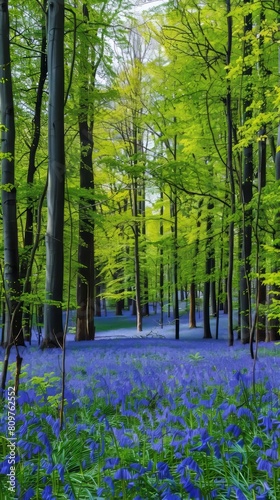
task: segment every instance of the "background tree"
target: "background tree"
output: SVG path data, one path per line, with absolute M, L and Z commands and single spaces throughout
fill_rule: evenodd
M 44 346 L 57 346 L 62 343 L 63 331 L 62 311 L 63 291 L 64 251 L 63 243 L 64 229 L 64 206 L 65 184 L 65 161 L 64 138 L 64 0 L 53 0 L 48 7 L 48 71 L 49 93 L 49 125 L 48 130 L 49 148 L 48 189 L 47 194 L 48 220 L 46 238 L 46 294 L 47 300 L 45 305 L 44 320 Z
M 15 124 L 13 94 L 11 67 L 9 32 L 10 25 L 9 16 L 8 1 L 3 0 L 0 5 L 0 90 L 1 112 L 1 140 L 2 144 L 1 151 L 2 173 L 2 203 L 3 225 L 4 255 L 4 268 L 3 275 L 5 291 L 6 304 L 5 327 L 3 342 L 5 344 L 10 344 L 15 343 L 19 345 L 24 345 L 24 340 L 21 325 L 21 310 L 17 306 L 20 294 L 19 273 L 18 230 L 17 221 L 16 188 L 15 183 Z

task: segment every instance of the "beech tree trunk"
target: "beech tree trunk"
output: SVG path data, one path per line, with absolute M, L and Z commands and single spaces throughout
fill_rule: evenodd
M 45 13 L 42 14 L 42 33 L 41 44 L 40 67 L 40 72 L 36 96 L 35 109 L 33 119 L 34 129 L 33 136 L 30 148 L 27 178 L 27 184 L 32 186 L 36 169 L 36 155 L 41 134 L 41 112 L 44 87 L 47 75 L 47 60 L 46 49 L 47 45 Z M 34 200 L 30 197 L 26 210 L 26 215 L 24 235 L 24 239 L 23 243 L 25 249 L 31 249 L 34 243 Z M 25 340 L 31 340 L 32 315 L 30 309 L 30 302 L 24 305 L 22 321 L 23 332 Z M 27 252 L 26 257 L 22 257 L 20 272 L 21 280 L 25 280 L 28 267 L 30 252 Z M 31 280 L 29 279 L 25 286 L 26 293 L 31 293 Z M 43 5 L 44 12 L 48 1 L 44 0 Z
M 2 206 L 3 228 L 4 258 L 4 283 L 6 295 L 7 296 L 3 344 L 8 346 L 15 342 L 18 345 L 24 345 L 24 339 L 21 327 L 21 321 L 22 315 L 18 304 L 20 291 L 19 274 L 18 234 L 17 221 L 16 195 L 15 178 L 15 166 L 14 162 L 15 154 L 15 124 L 12 83 L 10 51 L 9 32 L 9 21 L 8 0 L 1 0 L 0 5 L 0 91 L 1 113 L 1 122 L 2 130 L 1 134 L 2 170 Z
M 235 186 L 233 168 L 233 134 L 231 86 L 229 79 L 227 87 L 226 107 L 227 127 L 227 173 L 229 180 L 230 187 L 231 217 L 228 228 L 228 274 L 226 280 L 226 290 L 227 298 L 226 307 L 223 312 L 228 313 L 228 342 L 229 346 L 233 346 L 234 341 L 233 322 L 233 294 L 232 290 L 233 284 L 234 256 L 234 223 L 233 218 L 236 210 L 235 195 Z M 226 58 L 227 66 L 229 66 L 231 61 L 232 43 L 232 16 L 230 15 L 231 9 L 231 0 L 226 0 L 227 10 L 227 23 L 228 33 Z
M 62 345 L 63 331 L 62 310 L 63 288 L 64 252 L 63 243 L 65 176 L 64 122 L 64 0 L 51 0 L 48 7 L 48 67 L 49 89 L 48 129 L 49 139 L 48 148 L 49 156 L 47 202 L 48 212 L 46 239 L 46 299 L 44 315 L 44 332 L 43 347 L 49 347 Z
M 207 235 L 206 250 L 205 275 L 203 297 L 203 317 L 204 333 L 203 338 L 207 339 L 212 337 L 210 325 L 210 290 L 211 268 L 212 246 L 212 238 L 211 234 L 212 226 L 212 216 L 211 211 L 213 208 L 213 204 L 210 200 L 207 207 L 208 209 L 206 228 Z
M 88 47 L 81 44 L 80 49 L 80 80 L 82 83 L 80 99 L 79 120 L 80 156 L 80 186 L 81 190 L 88 190 L 88 196 L 81 196 L 79 208 L 79 234 L 78 257 L 77 294 L 77 312 L 76 333 L 75 340 L 79 341 L 86 340 L 94 340 L 95 335 L 94 316 L 94 285 L 95 281 L 94 272 L 94 226 L 93 215 L 95 211 L 95 205 L 93 197 L 94 183 L 93 165 L 92 161 L 93 141 L 93 118 L 90 114 L 92 107 L 90 103 L 90 91 L 93 90 L 95 83 L 94 79 L 96 70 L 94 62 L 90 60 Z M 87 24 L 89 21 L 89 14 L 87 6 L 83 3 L 83 18 Z
M 248 343 L 250 339 L 251 317 L 251 294 L 250 271 L 251 271 L 250 260 L 252 241 L 252 209 L 248 207 L 252 199 L 253 173 L 253 146 L 251 142 L 243 149 L 243 171 L 242 194 L 242 199 L 244 214 L 242 241 L 242 258 L 240 288 L 241 312 L 241 341 L 243 344 Z M 251 81 L 252 73 L 252 69 L 251 64 L 248 58 L 251 54 L 251 45 L 250 41 L 244 41 L 244 67 L 243 72 L 245 84 L 243 103 L 243 123 L 252 118 L 252 111 L 250 107 L 252 103 L 252 85 Z M 248 36 L 252 29 L 252 14 L 250 11 L 244 18 L 244 36 Z M 250 3 L 250 0 L 244 0 L 244 4 Z
M 163 319 L 164 297 L 164 266 L 163 257 L 164 255 L 163 244 L 161 240 L 160 249 L 160 260 L 159 281 L 159 289 L 160 311 L 160 325 L 162 329 L 163 327 Z M 162 237 L 164 233 L 163 217 L 164 213 L 163 200 L 163 191 L 161 191 L 160 196 L 161 201 L 160 214 L 160 236 Z

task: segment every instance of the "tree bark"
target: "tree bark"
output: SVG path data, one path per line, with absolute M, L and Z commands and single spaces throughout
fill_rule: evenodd
M 94 183 L 93 164 L 92 160 L 93 144 L 93 117 L 89 115 L 91 111 L 90 98 L 90 91 L 95 87 L 95 75 L 96 69 L 94 65 L 94 61 L 90 60 L 88 47 L 81 40 L 80 47 L 80 81 L 82 82 L 80 99 L 79 120 L 80 156 L 80 187 L 82 191 L 89 191 L 87 196 L 81 196 L 79 208 L 79 234 L 78 257 L 77 294 L 77 312 L 76 335 L 75 340 L 79 341 L 86 340 L 94 340 L 95 335 L 94 316 L 94 285 L 95 281 L 94 272 L 94 228 L 93 215 L 95 211 L 95 205 L 93 197 Z M 83 4 L 83 18 L 87 24 L 89 21 L 89 12 L 86 4 Z
M 230 193 L 231 211 L 231 218 L 228 229 L 228 274 L 226 280 L 227 306 L 226 311 L 228 314 L 228 342 L 229 346 L 233 346 L 234 341 L 233 322 L 233 291 L 232 293 L 233 283 L 234 257 L 234 222 L 233 220 L 236 209 L 235 196 L 235 185 L 233 169 L 233 132 L 231 94 L 231 85 L 229 80 L 227 87 L 226 107 L 227 129 L 227 173 L 229 180 L 231 195 Z M 228 67 L 231 61 L 232 43 L 232 27 L 231 4 L 231 0 L 226 0 L 227 10 L 227 21 L 228 35 L 226 61 Z
M 212 216 L 211 211 L 213 208 L 213 204 L 210 200 L 207 207 L 208 209 L 206 228 L 207 239 L 206 246 L 206 251 L 205 274 L 204 286 L 203 299 L 203 317 L 204 333 L 203 338 L 206 339 L 212 338 L 211 330 L 210 325 L 210 290 L 211 268 L 212 242 L 211 229 L 212 231 Z
M 47 203 L 48 209 L 48 216 L 46 238 L 46 300 L 44 314 L 44 332 L 43 347 L 62 346 L 63 332 L 62 310 L 63 290 L 64 252 L 63 243 L 65 178 L 64 120 L 64 0 L 53 0 L 49 2 L 48 13 L 48 67 L 49 89 L 48 131 L 49 137 L 48 149 L 49 155 Z
M 47 44 L 45 12 L 43 13 L 42 18 L 41 52 L 40 59 L 40 72 L 36 97 L 34 116 L 33 117 L 34 131 L 29 153 L 29 160 L 27 178 L 27 184 L 32 186 L 36 169 L 36 155 L 39 144 L 41 133 L 41 113 L 44 87 L 47 75 L 47 61 L 46 48 Z M 34 243 L 34 200 L 29 197 L 26 213 L 24 236 L 23 244 L 25 249 L 31 249 Z M 31 340 L 31 327 L 32 315 L 30 309 L 30 301 L 24 305 L 22 321 L 23 332 L 24 336 L 27 340 Z M 29 251 L 26 257 L 22 257 L 20 272 L 21 280 L 25 279 L 27 272 L 29 260 Z M 25 286 L 26 293 L 31 293 L 31 280 L 29 279 Z M 44 12 L 46 11 L 47 0 L 44 0 L 43 5 Z
M 18 236 L 16 198 L 15 175 L 15 123 L 12 82 L 9 33 L 9 19 L 8 0 L 2 0 L 0 4 L 0 91 L 1 113 L 1 124 L 2 128 L 1 139 L 2 145 L 1 149 L 3 157 L 2 160 L 2 205 L 3 227 L 4 257 L 4 282 L 6 297 L 6 309 L 4 333 L 4 345 L 9 345 L 15 343 L 18 345 L 24 345 L 24 339 L 21 327 L 22 314 L 20 309 L 17 305 L 20 299 L 19 266 Z
M 248 207 L 252 199 L 253 171 L 253 145 L 250 143 L 244 147 L 243 154 L 244 159 L 243 170 L 242 197 L 244 219 L 243 223 L 242 246 L 242 258 L 240 287 L 241 309 L 241 340 L 242 344 L 249 343 L 250 338 L 251 318 L 251 291 L 250 274 L 251 268 L 250 261 L 252 241 L 252 209 Z M 245 40 L 244 45 L 244 67 L 243 72 L 245 83 L 245 87 L 243 101 L 243 123 L 252 118 L 252 111 L 250 107 L 252 103 L 252 85 L 251 81 L 252 73 L 252 69 L 250 61 L 248 63 L 248 58 L 251 54 L 252 47 L 250 41 Z M 244 17 L 244 36 L 248 37 L 252 29 L 252 13 L 250 12 Z M 244 5 L 250 3 L 250 0 L 244 0 Z

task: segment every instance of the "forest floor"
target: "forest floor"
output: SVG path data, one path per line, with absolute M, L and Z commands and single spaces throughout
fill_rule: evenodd
M 136 317 L 131 315 L 131 311 L 123 311 L 123 316 L 116 316 L 115 311 L 111 310 L 102 311 L 102 317 L 95 317 L 96 340 L 103 340 L 127 338 L 141 339 L 142 338 L 156 338 L 175 339 L 175 324 L 172 314 L 169 318 L 167 312 L 164 313 L 163 326 L 160 325 L 160 316 L 159 312 L 154 312 L 152 306 L 150 308 L 150 316 L 143 316 L 143 327 L 142 332 L 138 332 L 136 326 Z M 182 302 L 180 312 L 180 340 L 198 341 L 203 339 L 203 312 L 197 311 L 197 328 L 189 328 L 189 319 L 188 314 L 184 309 L 184 304 Z M 220 310 L 218 322 L 218 340 L 227 341 L 228 335 L 228 316 Z M 74 313 L 69 315 L 69 325 L 67 337 L 67 341 L 71 341 L 75 340 L 75 318 Z M 217 317 L 212 317 L 210 321 L 212 337 L 216 342 L 216 333 Z M 237 328 L 237 312 L 234 316 L 234 324 Z M 235 329 L 235 338 L 237 338 L 237 332 Z

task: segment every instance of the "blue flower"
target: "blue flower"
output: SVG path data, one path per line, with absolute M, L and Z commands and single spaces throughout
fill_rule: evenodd
M 22 498 L 22 500 L 29 500 L 33 498 L 34 495 L 35 497 L 35 492 L 33 488 L 30 487 L 24 494 Z
M 237 500 L 247 500 L 247 496 L 245 496 L 245 495 L 241 489 L 237 487 L 235 487 L 236 496 Z
M 76 497 L 75 496 L 73 493 L 71 486 L 68 484 L 67 483 L 64 487 L 64 491 L 67 496 L 67 499 L 70 500 L 75 500 Z
M 53 497 L 52 487 L 49 485 L 47 485 L 44 489 L 42 493 L 42 500 L 56 500 L 55 497 L 54 495 Z
M 106 459 L 105 465 L 104 466 L 102 470 L 111 469 L 115 467 L 115 466 L 119 464 L 120 460 L 120 458 L 116 457 L 114 458 L 110 458 Z
M 225 432 L 232 433 L 237 439 L 241 433 L 242 432 L 239 426 L 235 424 L 230 424 L 225 430 Z
M 114 479 L 119 480 L 128 480 L 132 479 L 132 475 L 131 474 L 127 468 L 120 468 L 115 472 Z
M 158 475 L 159 479 L 173 479 L 173 477 L 170 472 L 168 464 L 167 464 L 164 462 L 158 462 L 157 465 Z
M 187 457 L 178 465 L 177 470 L 179 473 L 183 474 L 185 473 L 185 469 L 187 468 L 196 472 L 196 479 L 198 479 L 201 475 L 203 473 L 202 469 L 198 466 L 197 462 L 191 457 Z
M 263 448 L 264 444 L 262 438 L 261 438 L 258 436 L 254 437 L 254 438 L 252 442 L 252 445 L 255 445 L 259 447 L 259 448 Z
M 271 477 L 272 477 L 273 473 L 273 467 L 271 463 L 271 462 L 260 457 L 259 457 L 256 462 L 257 462 L 257 470 L 259 470 L 267 472 L 268 476 Z

